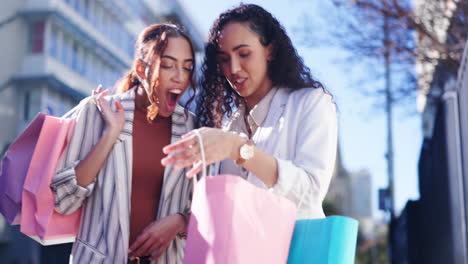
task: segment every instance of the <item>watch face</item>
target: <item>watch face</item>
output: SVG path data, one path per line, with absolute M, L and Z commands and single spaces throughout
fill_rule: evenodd
M 254 150 L 253 145 L 244 144 L 241 148 L 240 150 L 240 154 L 241 158 L 247 160 L 253 157 L 254 153 Z

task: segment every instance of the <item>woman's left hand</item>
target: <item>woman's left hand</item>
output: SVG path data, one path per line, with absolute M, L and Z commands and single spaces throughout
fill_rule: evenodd
M 229 158 L 235 160 L 238 158 L 239 148 L 245 140 L 241 137 L 233 133 L 225 131 L 221 129 L 203 127 L 198 130 L 202 138 L 207 165 Z M 174 170 L 178 170 L 190 166 L 195 165 L 192 169 L 187 172 L 187 177 L 191 178 L 202 170 L 202 167 L 199 141 L 194 131 L 192 131 L 182 136 L 182 140 L 167 146 L 163 148 L 163 152 L 169 156 L 162 159 L 163 166 L 174 164 Z
M 129 258 L 133 259 L 136 257 L 147 256 L 151 256 L 150 259 L 154 260 L 160 257 L 165 251 L 169 245 L 170 242 L 175 239 L 176 235 L 185 228 L 185 221 L 180 214 L 174 214 L 153 222 L 143 230 L 129 249 Z M 156 250 L 157 252 L 153 255 Z

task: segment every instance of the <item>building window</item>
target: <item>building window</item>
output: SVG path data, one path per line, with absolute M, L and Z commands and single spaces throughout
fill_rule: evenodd
M 101 26 L 102 26 L 101 31 L 107 39 L 108 37 L 109 39 L 108 22 L 108 16 L 104 14 L 103 14 L 101 22 L 102 23 Z
M 102 10 L 100 6 L 96 4 L 95 7 L 95 27 L 96 27 L 98 31 L 102 32 L 102 22 L 103 14 Z
M 66 35 L 63 35 L 63 37 L 61 43 L 61 54 L 60 59 L 63 64 L 67 65 L 68 63 L 69 50 L 68 52 L 69 46 L 68 48 L 69 44 Z
M 101 64 L 98 58 L 95 62 L 95 71 L 93 81 L 96 83 L 102 84 L 102 78 L 101 80 L 102 73 L 102 69 Z
M 81 49 L 81 65 L 78 67 L 80 67 L 79 71 L 80 75 L 82 75 L 84 78 L 86 75 L 86 71 L 87 59 L 87 55 L 85 50 L 83 49 Z
M 42 53 L 44 48 L 44 34 L 45 24 L 42 20 L 42 22 L 37 22 L 31 25 L 31 49 L 32 53 Z
M 86 75 L 88 79 L 94 82 L 95 70 L 95 64 L 94 60 L 92 56 L 89 56 L 87 62 L 87 73 Z
M 71 67 L 74 71 L 78 71 L 79 69 L 79 63 L 80 65 L 78 54 L 78 44 L 74 41 L 73 40 L 71 56 L 72 60 L 71 61 Z
M 28 91 L 26 91 L 24 97 L 24 107 L 23 112 L 24 110 L 23 116 L 23 120 L 29 120 L 30 102 L 31 104 L 30 96 L 30 92 Z
M 50 34 L 49 43 L 49 55 L 54 57 L 57 58 L 58 56 L 58 34 L 57 30 L 53 27 Z
M 94 1 L 89 1 L 88 4 L 88 14 L 90 23 L 95 26 L 96 24 L 96 7 L 97 3 Z
M 60 50 L 59 60 L 63 63 L 67 62 L 66 61 L 67 54 L 67 51 L 65 47 L 66 43 L 65 40 L 65 36 L 62 31 L 62 33 L 61 35 L 58 39 Z
M 83 14 L 86 19 L 89 19 L 90 7 L 90 0 L 84 0 L 83 9 Z
M 80 13 L 81 5 L 81 0 L 75 0 L 74 3 L 74 4 L 73 8 L 79 13 Z

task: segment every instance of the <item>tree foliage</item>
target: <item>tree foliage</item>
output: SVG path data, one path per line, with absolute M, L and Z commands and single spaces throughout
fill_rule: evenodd
M 368 76 L 375 80 L 383 76 L 383 66 L 384 56 L 388 52 L 390 60 L 392 76 L 392 88 L 394 92 L 394 100 L 399 100 L 414 94 L 418 86 L 428 85 L 432 79 L 425 76 L 432 75 L 436 66 L 442 63 L 447 71 L 456 73 L 461 61 L 464 44 L 468 36 L 468 24 L 467 20 L 468 8 L 468 0 L 421 0 L 417 1 L 407 0 L 330 0 L 332 10 L 326 13 L 326 21 L 324 25 L 330 36 L 325 40 L 327 44 L 335 44 L 347 51 L 349 55 L 348 61 L 350 66 L 359 63 L 366 62 L 370 64 Z M 309 39 L 318 31 L 316 19 L 305 14 L 306 19 L 302 20 L 300 30 L 304 34 L 302 39 L 304 44 L 316 45 Z M 383 94 L 383 86 L 373 90 L 372 94 Z M 388 33 L 386 36 L 384 28 L 388 25 Z M 416 7 L 412 3 L 416 1 Z

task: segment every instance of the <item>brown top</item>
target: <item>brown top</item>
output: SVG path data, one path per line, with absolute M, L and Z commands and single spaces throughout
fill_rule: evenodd
M 132 181 L 131 206 L 130 223 L 130 246 L 146 227 L 156 219 L 163 182 L 164 168 L 161 163 L 161 159 L 166 156 L 162 153 L 162 148 L 170 143 L 171 133 L 171 117 L 166 118 L 158 116 L 153 120 L 152 124 L 148 123 L 146 116 L 146 109 L 136 106 L 134 115 L 133 132 L 133 158 Z

